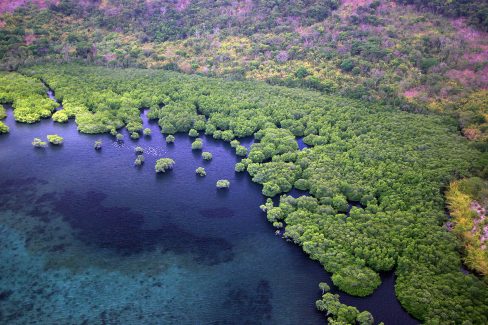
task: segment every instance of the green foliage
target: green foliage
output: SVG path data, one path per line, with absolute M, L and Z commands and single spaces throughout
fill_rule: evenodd
M 371 320 L 371 325 L 373 321 L 372 316 L 370 320 L 367 315 L 372 315 L 366 311 L 361 313 L 354 307 L 343 304 L 339 302 L 339 296 L 329 293 L 325 293 L 320 300 L 316 301 L 316 308 L 320 311 L 327 311 L 329 316 L 328 323 L 343 324 L 355 324 L 357 323 L 364 324 L 360 322 Z
M 137 132 L 132 132 L 130 136 L 132 140 L 133 139 L 138 139 L 140 138 L 140 134 Z
M 60 111 L 56 111 L 52 116 L 53 121 L 60 123 L 65 123 L 68 121 L 68 117 L 67 113 L 63 110 L 58 110 Z
M 237 145 L 235 148 L 236 155 L 239 156 L 243 157 L 247 156 L 248 151 L 247 148 L 241 145 Z
M 211 160 L 212 160 L 212 154 L 209 152 L 202 152 L 202 157 L 203 159 L 208 161 Z
M 134 163 L 135 166 L 141 166 L 144 162 L 145 159 L 143 155 L 139 154 L 139 156 L 138 154 L 135 160 Z
M 96 140 L 94 144 L 94 149 L 97 150 L 101 150 L 102 148 L 102 141 L 100 140 Z
M 2 104 L 1 106 L 0 104 L 0 120 L 5 119 L 7 116 L 7 114 L 5 109 Z
M 196 139 L 192 144 L 191 146 L 192 150 L 201 150 L 203 146 L 202 140 L 200 139 Z
M 16 121 L 26 123 L 34 123 L 40 121 L 41 119 L 50 117 L 55 108 L 58 106 L 57 103 L 47 97 L 46 95 L 44 86 L 35 79 L 21 75 L 17 73 L 10 73 L 6 74 L 0 74 L 0 104 L 12 103 L 12 107 L 14 108 L 14 117 Z
M 284 226 L 284 237 L 299 245 L 313 259 L 319 261 L 332 276 L 333 283 L 346 292 L 361 296 L 371 294 L 380 283 L 379 272 L 396 270 L 396 294 L 407 311 L 422 321 L 486 323 L 488 291 L 485 283 L 459 271 L 461 261 L 454 236 L 440 226 L 445 219 L 442 189 L 454 177 L 470 176 L 475 167 L 482 165 L 480 152 L 469 146 L 457 133 L 457 126 L 452 119 L 439 115 L 412 114 L 379 105 L 311 91 L 272 86 L 261 83 L 242 82 L 183 75 L 172 72 L 134 69 L 118 70 L 70 65 L 31 67 L 22 71 L 47 81 L 63 99 L 64 109 L 76 116 L 76 123 L 80 122 L 79 114 L 93 116 L 94 125 L 108 132 L 128 124 L 129 120 L 139 121 L 139 106 L 158 110 L 159 125 L 173 132 L 189 132 L 197 121 L 205 121 L 205 133 L 232 141 L 232 136 L 255 136 L 257 142 L 252 145 L 249 156 L 235 166 L 236 171 L 248 171 L 253 181 L 263 186 L 262 193 L 270 197 L 287 192 L 294 187 L 308 191 L 308 195 L 298 198 L 281 196 L 279 206 L 265 205 L 268 220 L 276 226 Z M 313 146 L 299 151 L 296 136 L 301 136 Z M 346 308 L 340 314 L 340 319 L 349 319 L 354 312 Z M 361 202 L 362 206 L 354 207 L 346 214 L 352 202 Z
M 224 179 L 220 180 L 218 180 L 216 184 L 216 187 L 219 189 L 226 189 L 230 187 L 230 182 L 228 180 Z
M 4 123 L 0 121 L 0 134 L 10 133 L 9 132 L 9 127 Z
M 166 136 L 166 140 L 165 138 L 166 143 L 171 144 L 169 143 L 174 143 L 175 139 L 176 138 L 172 135 L 170 135 Z
M 145 128 L 143 131 L 143 135 L 146 136 L 150 136 L 152 132 L 150 128 Z
M 189 133 L 187 134 L 191 137 L 198 137 L 199 135 L 198 131 L 194 129 L 190 129 Z
M 134 149 L 134 152 L 138 155 L 142 154 L 144 153 L 144 149 L 142 147 L 138 146 Z
M 240 144 L 241 143 L 237 140 L 232 140 L 230 143 L 231 147 L 234 148 L 238 147 Z
M 175 163 L 175 162 L 173 159 L 169 158 L 161 158 L 156 161 L 155 169 L 156 173 L 164 173 L 168 170 L 171 170 L 173 167 Z
M 43 141 L 39 138 L 34 138 L 33 142 L 32 140 L 32 145 L 37 148 L 43 148 L 47 146 L 47 143 Z
M 124 135 L 120 133 L 117 133 L 116 136 L 116 140 L 118 141 L 122 141 L 124 139 Z
M 322 294 L 326 294 L 325 293 L 330 291 L 330 287 L 327 283 L 323 282 L 320 282 L 319 285 L 319 287 L 322 292 Z
M 198 167 L 196 170 L 196 174 L 203 177 L 204 176 L 206 176 L 206 172 L 204 168 L 202 167 Z
M 238 172 L 242 172 L 246 170 L 247 166 L 243 163 L 241 162 L 237 162 L 239 163 L 236 163 L 235 167 L 235 171 Z
M 64 141 L 63 137 L 60 136 L 56 134 L 52 135 L 47 135 L 47 138 L 50 143 L 55 145 L 59 145 L 63 143 Z

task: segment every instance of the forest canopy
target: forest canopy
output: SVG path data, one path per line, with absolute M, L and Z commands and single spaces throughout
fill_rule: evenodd
M 31 80 L 42 79 L 51 86 L 75 119 L 81 132 L 111 132 L 120 127 L 141 129 L 140 108 L 151 107 L 148 113 L 157 119 L 163 133 L 188 132 L 192 129 L 204 130 L 205 134 L 230 141 L 232 146 L 238 147 L 235 137 L 255 136 L 248 156 L 236 165 L 236 170 L 248 172 L 254 182 L 261 184 L 263 194 L 272 197 L 295 188 L 308 193 L 297 198 L 284 194 L 277 205 L 269 200 L 263 208 L 267 213 L 268 220 L 280 229 L 284 227 L 284 237 L 298 244 L 311 258 L 319 261 L 332 276 L 333 285 L 352 295 L 363 296 L 371 294 L 381 283 L 379 272 L 396 270 L 396 295 L 407 311 L 422 321 L 446 321 L 486 323 L 488 313 L 488 293 L 486 283 L 472 275 L 465 275 L 460 271 L 461 257 L 457 250 L 455 236 L 441 226 L 446 221 L 442 188 L 456 177 L 473 176 L 482 169 L 484 156 L 458 134 L 456 122 L 447 116 L 406 113 L 384 106 L 311 91 L 266 85 L 265 83 L 229 81 L 154 70 L 132 69 L 119 70 L 75 65 L 45 65 L 22 69 Z M 175 162 L 167 158 L 157 161 L 156 171 L 162 172 L 171 168 Z M 299 150 L 297 137 L 302 137 L 310 147 Z

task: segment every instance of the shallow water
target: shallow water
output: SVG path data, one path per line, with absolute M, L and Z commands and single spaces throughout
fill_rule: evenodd
M 47 120 L 31 125 L 15 123 L 10 108 L 5 123 L 10 126 L 10 134 L 0 136 L 0 323 L 19 324 L 35 323 L 150 324 L 323 324 L 326 316 L 316 311 L 314 303 L 320 296 L 318 282 L 331 280 L 319 264 L 307 258 L 300 248 L 274 235 L 274 230 L 258 207 L 265 201 L 259 185 L 252 183 L 248 175 L 234 173 L 234 165 L 238 160 L 229 144 L 203 136 L 204 150 L 213 153 L 213 161 L 207 162 L 201 158 L 201 151 L 191 151 L 192 139 L 185 135 L 177 135 L 175 144 L 167 146 L 156 123 L 150 123 L 144 117 L 144 127 L 151 127 L 153 135 L 133 141 L 124 130 L 125 142 L 114 142 L 112 136 L 79 134 L 73 121 L 63 125 Z M 384 276 L 384 282 L 372 297 L 356 298 L 341 294 L 341 301 L 372 312 L 376 320 L 391 324 L 415 323 L 401 308 L 394 296 L 394 276 L 390 274 Z M 30 142 L 35 138 L 57 133 L 65 138 L 63 146 L 34 149 Z M 161 157 L 172 157 L 176 162 L 175 169 L 160 176 L 154 173 L 154 162 Z M 145 148 L 145 164 L 138 168 L 133 165 L 136 145 Z M 214 183 L 223 177 L 231 181 L 230 190 L 217 190 Z M 200 166 L 206 167 L 207 177 L 198 177 L 194 170 Z M 96 139 L 103 140 L 103 149 L 95 152 L 93 144 Z

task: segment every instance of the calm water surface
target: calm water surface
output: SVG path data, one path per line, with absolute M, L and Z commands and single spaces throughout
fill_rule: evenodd
M 73 121 L 63 125 L 47 120 L 31 125 L 15 123 L 10 108 L 5 123 L 10 126 L 11 134 L 0 136 L 0 323 L 19 324 L 173 324 L 323 324 L 326 316 L 316 311 L 314 303 L 320 296 L 318 282 L 331 280 L 319 264 L 308 259 L 298 246 L 289 243 L 274 234 L 274 230 L 258 207 L 265 201 L 259 185 L 252 183 L 248 175 L 234 173 L 234 165 L 238 160 L 229 144 L 203 137 L 204 150 L 213 153 L 213 161 L 204 162 L 200 151 L 191 151 L 192 138 L 177 134 L 175 145 L 166 145 L 156 123 L 149 123 L 144 117 L 144 126 L 152 129 L 153 135 L 133 141 L 124 130 L 125 141 L 116 143 L 110 135 L 79 135 Z M 415 323 L 401 308 L 394 296 L 394 276 L 387 274 L 380 288 L 369 298 L 356 298 L 341 294 L 341 301 L 372 311 L 376 320 L 391 324 L 406 324 Z M 34 137 L 45 138 L 47 134 L 59 134 L 65 138 L 64 146 L 33 149 L 31 142 Z M 172 157 L 176 162 L 174 170 L 162 175 L 155 175 L 154 163 L 160 157 Z M 145 163 L 140 169 L 133 165 L 136 145 L 145 148 Z M 229 179 L 232 185 L 228 191 L 217 190 L 214 183 L 221 178 Z M 103 140 L 103 150 L 95 151 L 92 145 L 97 138 Z M 195 168 L 205 166 L 207 177 L 195 176 Z

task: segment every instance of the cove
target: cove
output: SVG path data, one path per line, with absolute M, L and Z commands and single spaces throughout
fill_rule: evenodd
M 207 163 L 201 157 L 201 151 L 191 151 L 192 138 L 178 133 L 174 145 L 166 144 L 157 124 L 151 122 L 143 115 L 144 126 L 152 129 L 152 136 L 133 141 L 124 129 L 125 141 L 116 143 L 110 135 L 88 135 L 78 133 L 75 123 L 59 124 L 46 120 L 31 125 L 16 123 L 9 107 L 6 122 L 11 134 L 0 136 L 0 247 L 0 321 L 14 324 L 23 324 L 33 320 L 42 323 L 203 324 L 323 324 L 326 316 L 316 311 L 314 303 L 320 297 L 319 282 L 331 283 L 328 275 L 319 264 L 309 259 L 300 248 L 274 235 L 274 230 L 258 207 L 266 200 L 261 194 L 261 186 L 253 183 L 248 175 L 234 173 L 234 164 L 239 160 L 228 143 L 203 136 L 203 150 L 213 153 L 213 159 Z M 400 306 L 394 295 L 394 277 L 391 273 L 383 276 L 383 283 L 371 297 L 357 298 L 340 293 L 342 302 L 370 311 L 378 322 L 383 321 L 387 324 L 412 324 L 416 323 Z M 44 149 L 34 149 L 30 143 L 35 136 L 45 138 L 47 134 L 60 134 L 66 141 L 61 147 L 48 146 Z M 172 172 L 156 176 L 154 163 L 160 157 L 171 157 L 177 162 Z M 136 145 L 145 148 L 145 163 L 140 169 L 133 165 Z M 232 183 L 228 191 L 220 191 L 215 188 L 215 181 L 226 178 Z M 198 177 L 194 170 L 199 166 L 206 167 L 207 177 Z M 93 142 L 99 139 L 103 141 L 102 151 L 94 151 Z

